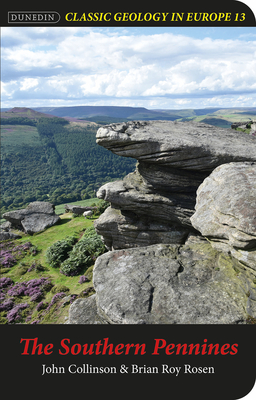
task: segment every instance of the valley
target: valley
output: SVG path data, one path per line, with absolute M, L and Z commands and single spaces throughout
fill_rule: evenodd
M 95 138 L 97 130 L 101 126 L 109 123 L 136 120 L 169 120 L 203 122 L 223 128 L 230 128 L 232 123 L 239 121 L 245 121 L 256 119 L 256 108 L 237 108 L 223 109 L 219 108 L 166 110 L 149 110 L 143 107 L 78 106 L 74 107 L 44 107 L 34 108 L 16 107 L 10 110 L 2 110 L 1 115 L 1 186 L 2 190 L 1 203 L 1 213 L 23 207 L 33 201 L 50 201 L 56 205 L 68 202 L 79 201 L 95 197 L 96 192 L 102 184 L 122 178 L 135 168 L 135 160 L 131 158 L 122 158 L 97 145 Z

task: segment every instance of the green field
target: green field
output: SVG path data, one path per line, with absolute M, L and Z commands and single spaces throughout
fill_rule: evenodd
M 72 205 L 77 205 L 85 207 L 87 206 L 91 206 L 92 204 L 96 204 L 101 200 L 97 198 L 93 198 L 91 199 L 84 200 L 73 202 L 72 201 Z M 59 205 L 58 204 L 55 208 L 55 212 L 58 216 L 59 215 L 65 212 L 65 205 L 66 204 L 70 204 L 68 203 L 67 203 Z

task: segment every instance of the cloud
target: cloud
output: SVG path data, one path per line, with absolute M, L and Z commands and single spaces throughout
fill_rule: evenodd
M 188 104 L 192 107 L 201 100 L 201 105 L 210 103 L 205 99 L 215 99 L 216 105 L 236 99 L 237 104 L 243 103 L 251 106 L 256 104 L 256 41 L 250 39 L 255 36 L 245 36 L 241 39 L 216 39 L 208 37 L 197 38 L 171 32 L 144 34 L 143 28 L 132 34 L 123 30 L 119 32 L 108 29 L 75 28 L 3 28 L 2 43 L 2 78 L 4 83 L 1 103 L 8 105 L 31 101 L 30 105 L 44 103 L 44 99 L 49 102 L 58 100 L 64 104 L 93 104 L 97 103 L 119 105 L 121 101 L 128 104 L 169 108 Z
M 21 83 L 20 90 L 22 91 L 26 91 L 37 86 L 38 84 L 38 79 L 32 78 L 25 78 Z

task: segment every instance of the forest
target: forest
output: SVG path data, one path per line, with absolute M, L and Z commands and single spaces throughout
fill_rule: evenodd
M 22 208 L 33 201 L 50 201 L 56 205 L 95 197 L 95 193 L 101 185 L 107 182 L 121 178 L 134 169 L 136 160 L 117 156 L 96 144 L 95 136 L 99 125 L 88 123 L 73 125 L 63 118 L 40 118 L 36 120 L 19 117 L 2 119 L 2 133 L 1 182 L 2 191 L 1 202 L 1 213 L 15 209 Z

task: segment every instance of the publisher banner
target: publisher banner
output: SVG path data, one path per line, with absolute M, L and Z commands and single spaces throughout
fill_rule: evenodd
M 29 10 L 8 10 L 1 13 L 1 26 L 52 26 L 107 26 L 155 26 L 168 27 L 183 26 L 188 27 L 199 26 L 203 27 L 208 26 L 218 26 L 237 27 L 256 26 L 255 16 L 253 10 L 247 5 L 239 1 L 231 0 L 222 2 L 206 3 L 201 1 L 197 2 L 180 4 L 172 3 L 159 3 L 157 7 L 150 5 L 145 9 L 134 6 L 130 2 L 129 7 L 117 5 L 113 8 L 105 7 L 95 9 L 91 6 L 85 5 L 81 8 L 81 5 L 77 8 L 68 3 L 59 10 L 58 5 L 56 9 L 43 11 L 39 9 Z

